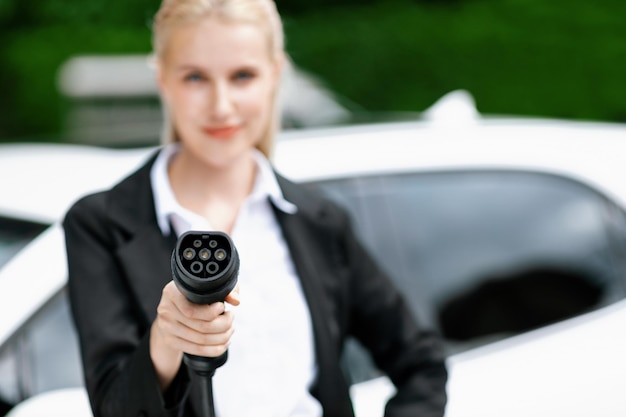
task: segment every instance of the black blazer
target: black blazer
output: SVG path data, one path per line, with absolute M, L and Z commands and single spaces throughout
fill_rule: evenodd
M 176 236 L 163 236 L 157 224 L 150 181 L 150 169 L 156 157 L 152 157 L 143 167 L 113 188 L 81 199 L 70 209 L 64 221 L 69 271 L 69 290 L 72 312 L 79 335 L 86 385 L 95 417 L 148 416 L 177 416 L 183 406 L 185 416 L 193 415 L 187 395 L 189 380 L 184 363 L 167 394 L 161 395 L 149 354 L 149 332 L 163 288 L 171 280 L 170 257 L 176 241 Z M 348 417 L 353 415 L 347 382 L 340 368 L 340 356 L 347 335 L 355 336 L 371 353 L 378 367 L 386 373 L 396 385 L 397 393 L 387 405 L 386 416 L 442 416 L 446 400 L 445 387 L 447 377 L 442 347 L 436 335 L 419 329 L 401 297 L 356 239 L 346 213 L 327 200 L 279 176 L 279 183 L 286 199 L 298 207 L 297 214 L 287 214 L 277 209 L 275 213 L 291 252 L 312 317 L 319 376 L 311 392 L 321 402 L 325 417 Z

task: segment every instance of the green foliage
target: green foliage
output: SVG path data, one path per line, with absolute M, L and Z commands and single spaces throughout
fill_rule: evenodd
M 358 107 L 374 112 L 421 111 L 447 92 L 460 88 L 468 90 L 475 96 L 479 110 L 484 113 L 525 115 L 626 122 L 626 26 L 623 22 L 626 11 L 626 2 L 619 0 L 592 2 L 581 0 L 421 0 L 399 0 L 341 1 L 279 0 L 278 6 L 283 12 L 289 52 L 298 65 L 321 77 L 332 89 Z M 0 32 L 0 139 L 53 137 L 61 133 L 65 108 L 56 88 L 56 74 L 61 64 L 72 55 L 86 54 L 148 53 L 150 49 L 150 21 L 159 1 L 137 0 L 125 2 L 102 0 L 67 2 L 63 0 L 0 0 L 0 24 L 12 30 Z
M 32 0 L 20 2 L 19 14 L 14 16 L 19 20 L 18 24 L 22 27 L 57 25 L 68 25 L 72 26 L 93 25 L 113 26 L 118 25 L 144 25 L 151 20 L 159 5 L 160 1 L 149 0 L 115 1 L 101 0 L 75 1 L 69 2 L 65 0 Z M 1 0 L 5 1 L 17 1 L 15 0 Z
M 331 15 L 319 12 L 287 20 L 288 47 L 296 62 L 320 76 L 337 92 L 372 111 L 421 111 L 446 92 L 460 88 L 467 89 L 475 96 L 480 110 L 486 113 L 532 115 L 569 118 L 626 121 L 626 27 L 623 23 L 626 1 L 603 2 L 520 0 L 476 0 L 462 2 L 454 6 L 429 6 L 407 1 L 392 1 L 371 6 L 341 10 Z
M 11 19 L 15 12 L 15 4 L 16 0 L 2 0 L 0 3 L 0 26 L 6 26 Z
M 57 74 L 63 63 L 72 56 L 85 55 L 132 53 L 148 53 L 150 49 L 150 31 L 147 27 L 123 28 L 88 26 L 76 26 L 69 29 L 65 26 L 51 26 L 13 32 L 11 36 L 5 37 L 0 55 L 0 62 L 5 62 L 9 65 L 0 65 L 0 82 L 3 92 L 0 96 L 0 107 L 11 110 L 0 113 L 0 140 L 18 137 L 26 137 L 36 140 L 53 139 L 61 133 L 63 127 L 64 111 L 64 102 L 57 89 Z
M 353 6 L 368 4 L 378 1 L 383 1 L 381 0 L 314 0 L 316 1 L 308 0 L 275 0 L 278 9 L 281 15 L 290 15 L 306 13 L 316 10 L 324 10 L 325 14 L 331 9 L 348 5 Z
M 17 138 L 27 138 L 31 140 L 53 140 L 62 133 L 65 107 L 56 87 L 56 76 L 61 65 L 72 56 L 84 54 L 108 54 L 145 53 L 150 51 L 150 31 L 151 19 L 160 4 L 158 0 L 138 0 L 126 1 L 90 0 L 70 2 L 63 0 L 0 0 L 0 24 L 7 30 L 0 30 L 0 108 L 8 110 L 0 113 L 0 140 L 13 140 Z

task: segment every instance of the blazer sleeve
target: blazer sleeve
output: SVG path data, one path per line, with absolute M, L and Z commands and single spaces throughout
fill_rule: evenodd
M 150 323 L 141 313 L 115 256 L 116 244 L 113 231 L 114 225 L 107 221 L 105 201 L 106 194 L 100 193 L 83 199 L 73 206 L 65 217 L 64 224 L 69 274 L 69 294 L 72 313 L 79 337 L 85 381 L 94 417 L 153 416 L 176 416 L 183 405 L 187 385 L 185 372 L 180 372 L 165 398 L 161 393 L 149 354 L 149 333 Z
M 342 244 L 344 257 L 350 271 L 349 297 L 350 314 L 348 333 L 353 334 L 370 352 L 377 366 L 390 377 L 396 388 L 396 393 L 386 405 L 385 417 L 440 417 L 444 415 L 447 398 L 446 392 L 447 374 L 443 344 L 438 334 L 431 330 L 420 328 L 401 293 L 377 264 L 356 236 L 346 214 L 343 220 Z

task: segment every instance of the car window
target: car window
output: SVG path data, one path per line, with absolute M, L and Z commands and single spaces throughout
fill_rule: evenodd
M 436 327 L 445 337 L 450 353 L 454 353 L 580 314 L 624 297 L 624 226 L 620 234 L 613 223 L 623 221 L 624 213 L 599 193 L 575 181 L 552 175 L 524 172 L 473 171 L 469 172 L 441 172 L 374 176 L 326 181 L 313 184 L 351 211 L 357 233 L 361 235 L 372 254 L 406 294 L 418 319 Z
M 46 229 L 47 225 L 4 216 L 0 216 L 0 268 L 6 264 L 9 260 L 31 241 Z M 18 355 L 19 347 L 15 343 L 10 345 L 0 347 L 0 415 L 4 415 L 15 402 L 21 398 L 18 387 L 16 375 L 18 364 Z
M 18 219 L 0 216 L 0 267 L 10 260 L 16 253 L 45 229 L 48 225 Z
M 55 389 L 83 386 L 83 382 L 77 337 L 70 314 L 67 292 L 63 290 L 49 301 L 43 308 L 6 343 L 0 347 L 0 403 L 10 406 L 34 395 Z

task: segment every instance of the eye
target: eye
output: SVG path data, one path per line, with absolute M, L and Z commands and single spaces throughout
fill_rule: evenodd
M 187 82 L 195 83 L 200 82 L 205 80 L 205 78 L 201 73 L 197 72 L 193 72 L 186 74 L 184 77 L 184 81 Z
M 256 76 L 256 72 L 252 70 L 244 69 L 246 70 L 240 70 L 235 72 L 232 77 L 233 81 L 240 83 L 245 83 L 255 78 Z

